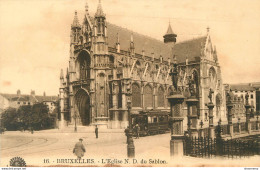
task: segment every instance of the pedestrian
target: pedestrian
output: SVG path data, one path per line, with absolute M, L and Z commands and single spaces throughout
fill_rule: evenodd
M 138 124 L 137 124 L 135 128 L 136 128 L 136 140 L 138 138 L 139 140 L 139 136 L 140 128 Z
M 125 132 L 125 134 L 127 138 L 126 144 L 127 142 L 128 144 L 129 136 L 129 126 L 127 126 L 127 127 L 124 132 Z
M 95 133 L 97 139 L 98 137 L 98 126 L 96 124 Z
M 84 146 L 83 143 L 83 139 L 81 138 L 80 137 L 79 142 L 76 143 L 74 149 L 73 148 L 73 153 L 78 157 L 76 158 L 81 159 L 82 156 L 83 158 L 85 151 L 86 151 Z

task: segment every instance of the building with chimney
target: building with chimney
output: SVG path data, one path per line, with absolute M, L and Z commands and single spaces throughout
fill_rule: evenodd
M 170 24 L 166 33 L 163 37 L 163 42 L 159 40 L 140 34 L 110 23 L 106 19 L 106 15 L 103 10 L 100 1 L 94 16 L 90 16 L 88 9 L 88 5 L 86 4 L 83 22 L 79 22 L 76 11 L 71 27 L 70 40 L 70 54 L 68 67 L 65 71 L 61 70 L 60 79 L 60 128 L 69 125 L 77 124 L 85 126 L 98 124 L 103 125 L 109 128 L 125 128 L 128 124 L 128 117 L 127 102 L 131 103 L 131 113 L 136 114 L 140 111 L 149 110 L 158 110 L 170 112 L 170 109 L 167 97 L 175 91 L 169 74 L 173 66 L 173 62 L 178 62 L 179 77 L 178 88 L 187 97 L 189 97 L 188 85 L 188 80 L 193 83 L 196 91 L 196 96 L 199 100 L 199 119 L 204 120 L 204 116 L 208 109 L 206 105 L 209 101 L 208 96 L 210 88 L 214 91 L 213 103 L 217 106 L 214 109 L 214 118 L 218 119 L 222 116 L 225 116 L 225 96 L 224 89 L 222 85 L 221 71 L 218 60 L 216 48 L 213 45 L 210 37 L 209 30 L 205 36 L 182 42 L 177 42 L 177 34 L 173 30 Z
M 52 113 L 56 107 L 58 99 L 58 96 L 46 96 L 46 95 L 45 91 L 43 95 L 36 95 L 34 90 L 31 90 L 31 92 L 28 96 L 28 94 L 23 94 L 22 95 L 21 90 L 17 90 L 17 93 L 15 94 L 0 93 L 0 113 L 6 109 L 10 107 L 15 108 L 19 108 L 20 106 L 27 105 L 32 105 L 37 103 L 41 103 L 46 104 L 49 110 L 49 113 Z

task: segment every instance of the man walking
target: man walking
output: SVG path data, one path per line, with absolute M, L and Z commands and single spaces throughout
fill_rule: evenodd
M 97 139 L 98 137 L 98 126 L 96 124 L 95 133 Z
M 136 140 L 138 138 L 139 140 L 139 134 L 140 128 L 138 124 L 137 124 L 135 128 L 136 128 Z
M 128 144 L 129 138 L 129 126 L 127 126 L 127 127 L 124 132 L 125 132 L 125 134 L 127 138 L 126 144 L 127 142 Z
M 85 148 L 82 142 L 83 142 L 83 139 L 81 138 L 80 137 L 79 142 L 76 143 L 74 149 L 73 148 L 73 153 L 78 157 L 76 158 L 81 159 L 81 157 L 83 157 L 85 152 Z

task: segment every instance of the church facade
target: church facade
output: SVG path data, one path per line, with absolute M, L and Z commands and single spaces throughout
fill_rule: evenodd
M 207 109 L 205 105 L 209 101 L 207 96 L 210 88 L 214 91 L 215 117 L 221 117 L 225 112 L 224 90 L 222 85 L 221 72 L 217 57 L 216 48 L 213 48 L 209 33 L 205 36 L 185 42 L 176 43 L 177 36 L 172 30 L 171 25 L 164 36 L 164 42 L 128 30 L 112 24 L 106 21 L 106 16 L 102 9 L 100 2 L 94 17 L 90 16 L 87 4 L 85 10 L 84 22 L 80 24 L 76 11 L 71 28 L 71 34 L 69 66 L 65 74 L 61 69 L 60 82 L 60 127 L 76 123 L 80 125 L 86 126 L 98 124 L 107 126 L 109 128 L 125 128 L 128 124 L 128 104 L 131 103 L 131 113 L 136 114 L 144 110 L 159 110 L 171 112 L 167 98 L 177 90 L 173 87 L 171 78 L 169 74 L 173 66 L 173 62 L 178 62 L 179 78 L 178 86 L 185 96 L 189 98 L 188 85 L 189 81 L 193 83 L 196 91 L 196 95 L 200 102 L 199 107 L 200 119 L 203 119 Z

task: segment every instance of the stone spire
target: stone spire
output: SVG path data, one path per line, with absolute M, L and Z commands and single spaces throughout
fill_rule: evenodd
M 101 1 L 102 0 L 99 0 L 99 2 L 95 16 L 96 17 L 105 17 L 105 15 L 102 8 Z
M 71 26 L 73 28 L 81 28 L 81 26 L 80 26 L 77 14 L 77 11 L 75 11 L 75 14 L 73 22 Z
M 170 23 L 169 24 L 168 29 L 165 35 L 167 35 L 174 34 Z
M 60 79 L 64 79 L 63 69 L 61 69 L 60 75 Z

